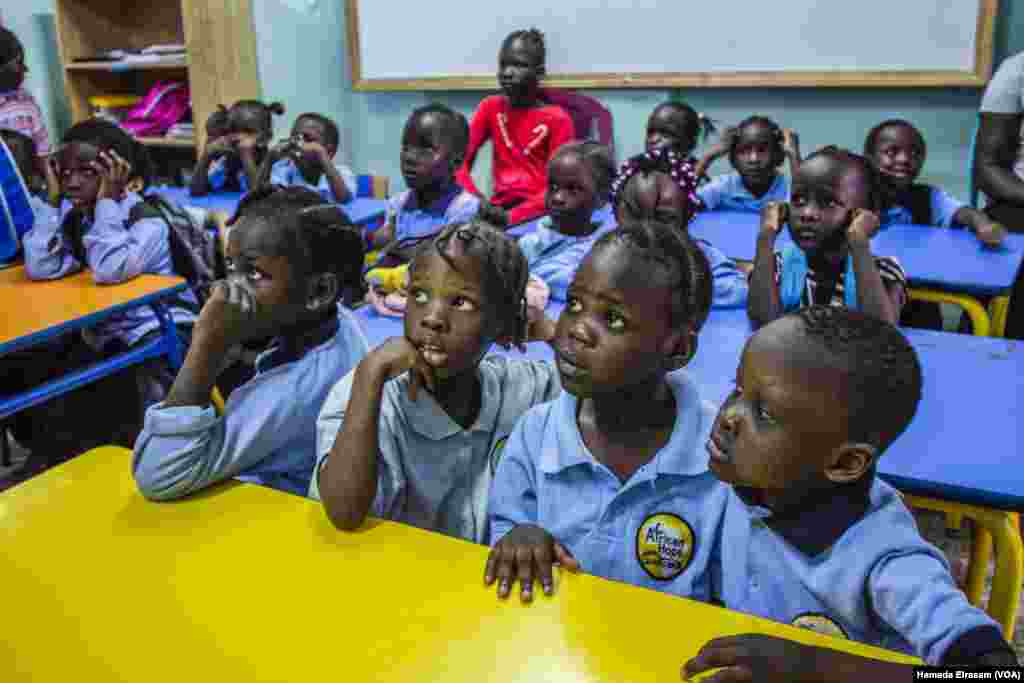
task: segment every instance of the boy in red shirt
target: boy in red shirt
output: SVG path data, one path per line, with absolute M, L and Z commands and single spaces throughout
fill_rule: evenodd
M 493 162 L 494 192 L 490 201 L 495 214 L 505 217 L 509 225 L 525 222 L 545 213 L 544 199 L 547 186 L 547 165 L 556 150 L 575 136 L 572 120 L 562 108 L 543 102 L 540 97 L 539 83 L 546 71 L 545 63 L 546 53 L 543 34 L 535 29 L 514 31 L 504 40 L 499 56 L 498 80 L 503 94 L 488 97 L 481 103 L 470 124 L 470 137 L 465 160 L 456 177 L 459 184 L 468 191 L 482 196 L 472 180 L 471 171 L 478 149 L 490 138 L 493 142 Z

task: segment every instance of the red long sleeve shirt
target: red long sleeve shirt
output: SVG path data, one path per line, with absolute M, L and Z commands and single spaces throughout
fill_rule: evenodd
M 545 105 L 534 108 L 512 108 L 504 95 L 489 96 L 481 102 L 470 123 L 470 137 L 465 161 L 455 177 L 465 190 L 482 195 L 473 182 L 471 172 L 479 148 L 490 138 L 493 143 L 493 161 L 494 193 L 490 200 L 498 206 L 509 207 L 509 224 L 517 224 L 544 214 L 548 162 L 558 148 L 574 138 L 573 122 L 565 110 L 553 105 Z

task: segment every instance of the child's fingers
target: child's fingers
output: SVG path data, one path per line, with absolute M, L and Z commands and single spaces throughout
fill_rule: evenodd
M 559 565 L 569 571 L 576 572 L 580 570 L 579 562 L 576 559 L 561 543 L 555 542 L 553 545 L 554 559 Z
M 485 566 L 484 582 L 486 586 L 490 586 L 495 581 L 499 552 L 498 548 L 492 548 L 489 552 Z
M 521 602 L 528 603 L 532 601 L 533 593 L 534 572 L 533 569 L 534 556 L 533 549 L 527 546 L 520 546 L 516 551 L 515 559 L 518 573 L 518 577 L 521 587 Z
M 683 678 L 688 679 L 700 673 L 713 669 L 732 666 L 736 664 L 738 659 L 738 651 L 733 647 L 717 645 L 715 641 L 710 641 L 701 648 L 698 654 L 684 665 L 683 672 Z
M 511 586 L 513 578 L 514 555 L 507 546 L 499 545 L 494 550 L 497 556 L 495 571 L 497 582 L 497 593 L 498 597 L 503 599 L 507 598 L 511 590 Z
M 538 571 L 538 579 L 545 594 L 550 596 L 553 592 L 553 572 L 552 568 L 554 559 L 552 551 L 547 545 L 541 545 L 534 549 L 534 557 L 533 559 Z

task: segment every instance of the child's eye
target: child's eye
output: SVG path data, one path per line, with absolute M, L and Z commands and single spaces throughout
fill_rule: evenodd
M 806 200 L 804 196 L 800 195 L 794 195 L 791 200 L 791 205 L 801 207 L 806 205 Z
M 757 416 L 759 420 L 770 423 L 775 421 L 774 417 L 771 415 L 763 405 L 759 403 L 757 409 Z
M 566 310 L 571 313 L 576 314 L 582 312 L 582 304 L 578 299 L 574 298 L 569 298 L 567 302 Z
M 464 311 L 472 311 L 476 309 L 476 303 L 467 297 L 462 296 L 458 296 L 453 299 L 452 304 L 457 310 Z
M 614 331 L 621 331 L 625 328 L 626 322 L 625 318 L 617 312 L 613 311 L 609 311 L 607 315 L 608 327 Z
M 418 289 L 411 292 L 411 297 L 414 302 L 418 304 L 426 304 L 428 299 L 426 292 L 420 289 Z

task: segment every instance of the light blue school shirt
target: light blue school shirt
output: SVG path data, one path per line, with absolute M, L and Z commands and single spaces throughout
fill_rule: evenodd
M 291 349 L 279 340 L 256 359 L 256 376 L 230 393 L 223 416 L 217 416 L 212 406 L 164 407 L 163 403 L 154 405 L 146 413 L 143 430 L 134 446 L 133 475 L 143 496 L 154 501 L 179 498 L 226 479 L 236 478 L 305 496 L 316 458 L 316 418 L 331 387 L 364 357 L 370 348 L 359 324 L 350 312 L 340 307 L 337 318 L 322 325 L 309 337 L 308 348 Z
M 932 225 L 940 227 L 952 227 L 955 213 L 967 205 L 940 188 L 930 186 L 930 205 Z M 896 205 L 887 209 L 881 217 L 881 227 L 897 224 L 913 224 L 914 222 L 910 208 L 902 205 Z
M 919 656 L 932 666 L 941 663 L 953 646 L 961 654 L 970 649 L 979 654 L 1005 648 L 996 624 L 982 611 L 970 605 L 951 577 L 945 555 L 920 537 L 914 519 L 892 487 L 873 476 L 845 491 L 832 491 L 829 497 L 781 520 L 773 520 L 770 510 L 745 503 L 731 488 L 721 531 L 721 562 L 713 561 L 713 582 L 726 607 L 816 631 Z
M 767 192 L 762 197 L 755 197 L 745 186 L 739 173 L 733 172 L 717 176 L 697 189 L 697 194 L 706 210 L 739 211 L 759 213 L 768 202 L 788 202 L 790 198 L 790 179 L 782 174 L 778 174 Z
M 536 230 L 522 237 L 519 241 L 520 248 L 527 260 L 531 274 L 543 280 L 551 290 L 551 298 L 560 301 L 565 301 L 567 291 L 580 264 L 590 251 L 596 241 L 605 234 L 615 229 L 617 225 L 611 205 L 607 204 L 592 214 L 591 222 L 598 226 L 591 234 L 580 237 L 567 235 L 554 228 L 550 216 L 546 216 L 540 220 Z
M 486 355 L 478 367 L 481 390 L 481 407 L 475 423 L 467 430 L 453 421 L 427 390 L 420 390 L 415 402 L 408 397 L 409 377 L 408 372 L 385 383 L 380 406 L 377 492 L 369 514 L 483 544 L 487 537 L 487 500 L 495 463 L 516 423 L 530 407 L 555 399 L 561 389 L 557 371 L 550 363 L 511 358 L 501 355 Z M 355 374 L 350 372 L 329 394 L 317 424 L 318 474 L 343 426 Z M 309 496 L 319 500 L 318 477 L 312 477 Z
M 326 174 L 322 173 L 317 184 L 312 184 L 306 181 L 293 160 L 288 158 L 279 160 L 272 165 L 270 182 L 275 185 L 298 186 L 306 188 L 319 193 L 324 200 L 335 203 L 339 202 Z M 337 162 L 334 165 L 353 199 L 356 195 L 357 185 L 356 176 L 348 166 Z
M 212 191 L 217 192 L 223 191 L 232 181 L 236 179 L 240 192 L 245 193 L 249 191 L 249 183 L 244 165 L 240 162 L 239 167 L 229 174 L 226 156 L 220 156 L 209 165 L 207 172 L 208 183 Z
M 708 260 L 712 276 L 712 309 L 743 308 L 747 301 L 749 286 L 747 277 L 740 271 L 735 262 L 707 241 L 702 239 L 691 238 L 700 248 Z
M 476 216 L 480 206 L 480 198 L 464 190 L 454 182 L 448 192 L 426 207 L 420 207 L 415 193 L 409 189 L 388 201 L 386 221 L 395 226 L 394 235 L 396 240 L 418 240 L 439 232 L 443 227 L 450 224 L 466 222 Z
M 684 370 L 667 375 L 678 411 L 669 442 L 624 483 L 587 450 L 577 424 L 577 398 L 565 391 L 551 403 L 530 410 L 518 424 L 506 444 L 491 489 L 491 546 L 517 525 L 536 525 L 545 529 L 577 559 L 583 571 L 609 579 L 706 601 L 710 596 L 710 582 L 707 570 L 728 489 L 708 471 L 707 439 L 715 417 L 715 408 L 701 399 L 697 385 Z
M 65 201 L 59 211 L 42 206 L 38 207 L 34 227 L 22 237 L 26 272 L 32 280 L 53 280 L 75 273 L 86 267 L 92 272 L 95 282 L 100 285 L 122 283 L 144 274 L 174 275 L 169 240 L 169 228 L 164 220 L 157 218 L 142 218 L 130 224 L 130 211 L 143 199 L 135 193 L 127 193 L 122 200 L 102 199 L 96 203 L 91 223 L 87 218 L 83 241 L 86 263 L 79 262 L 72 254 L 70 245 L 61 229 L 63 222 L 72 209 L 70 202 Z M 93 327 L 88 338 L 95 347 L 101 348 L 116 338 L 129 347 L 151 331 L 159 329 L 160 323 L 152 309 L 142 305 L 110 317 Z M 191 324 L 196 320 L 193 312 L 172 303 L 169 308 L 172 319 L 178 324 Z M 198 305 L 190 290 L 179 296 L 191 305 Z

